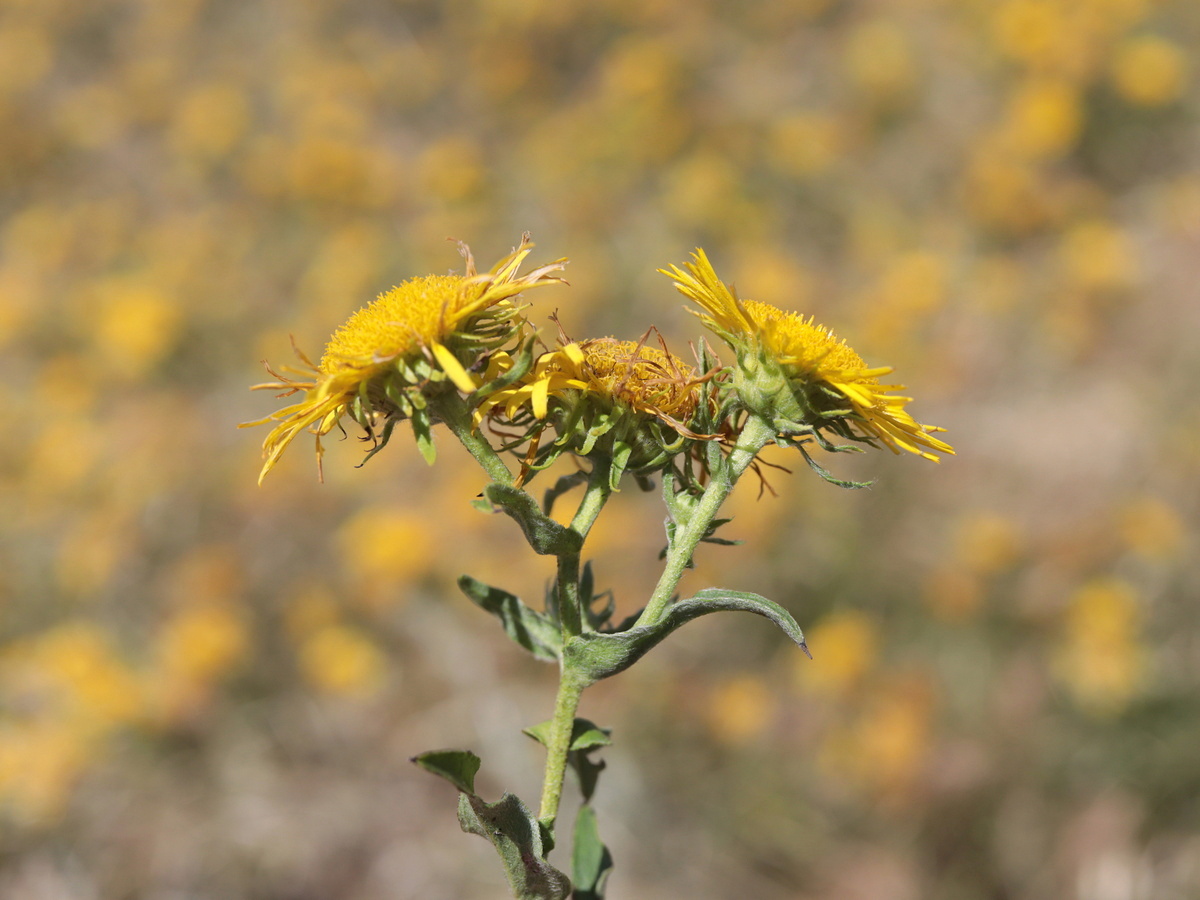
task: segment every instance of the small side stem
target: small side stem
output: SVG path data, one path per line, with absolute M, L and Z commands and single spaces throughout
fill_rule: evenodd
M 732 452 L 712 473 L 712 478 L 688 520 L 677 525 L 672 546 L 666 558 L 663 572 L 647 605 L 633 627 L 655 624 L 662 618 L 693 553 L 738 480 L 759 453 L 775 436 L 774 429 L 762 419 L 752 415 L 747 421 Z
M 580 552 L 564 554 L 558 557 L 557 576 L 557 602 L 564 639 L 579 635 L 583 630 L 586 619 L 583 609 L 584 598 L 579 597 L 580 563 Z M 593 466 L 584 495 L 569 527 L 584 539 L 611 494 L 609 479 L 612 460 L 598 455 L 593 460 Z
M 514 476 L 503 460 L 474 424 L 471 411 L 464 398 L 455 391 L 448 391 L 435 401 L 434 410 L 438 416 L 475 459 L 494 482 L 507 486 L 514 485 Z
M 582 691 L 586 685 L 578 674 L 565 668 L 561 673 L 549 738 L 539 818 L 546 827 L 552 830 L 557 814 L 561 797 L 574 722 Z

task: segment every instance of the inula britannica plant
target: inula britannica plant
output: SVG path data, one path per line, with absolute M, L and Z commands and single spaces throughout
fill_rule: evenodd
M 442 429 L 460 442 L 491 479 L 476 505 L 511 516 L 535 554 L 554 556 L 558 572 L 540 608 L 464 574 L 458 584 L 470 601 L 497 618 L 507 635 L 526 652 L 558 667 L 559 685 L 551 719 L 525 730 L 546 749 L 545 775 L 538 813 L 510 792 L 490 803 L 474 791 L 480 758 L 465 750 L 432 751 L 415 757 L 415 764 L 449 781 L 459 792 L 458 816 L 463 829 L 488 839 L 498 851 L 513 893 L 517 898 L 602 898 L 611 865 L 591 802 L 603 764 L 592 756 L 610 742 L 610 731 L 575 716 L 585 687 L 625 670 L 682 624 L 708 613 L 741 610 L 767 617 L 807 653 L 802 631 L 788 610 L 765 597 L 715 586 L 681 599 L 676 589 L 700 542 L 718 542 L 722 502 L 768 444 L 795 448 L 822 479 L 848 488 L 863 484 L 838 479 L 815 460 L 813 449 L 834 453 L 876 446 L 936 461 L 953 449 L 907 412 L 900 385 L 880 382 L 892 369 L 871 366 L 832 332 L 795 313 L 741 297 L 719 278 L 702 249 L 690 261 L 663 270 L 719 344 L 701 339 L 689 362 L 674 354 L 653 328 L 636 341 L 604 337 L 573 340 L 560 333 L 555 347 L 545 345 L 527 317 L 526 293 L 558 283 L 565 259 L 519 272 L 534 247 L 525 235 L 517 249 L 481 274 L 464 244 L 465 274 L 411 278 L 356 312 L 332 334 L 319 363 L 272 373 L 279 381 L 255 386 L 298 399 L 257 424 L 274 423 L 264 442 L 262 480 L 301 432 L 314 434 L 319 470 L 322 437 L 351 418 L 371 444 L 368 458 L 386 446 L 397 424 L 407 422 L 426 461 L 435 462 L 435 437 Z M 648 491 L 657 481 L 666 510 L 666 545 L 661 576 L 638 613 L 616 622 L 609 592 L 598 590 L 584 552 L 589 531 L 626 477 Z M 547 860 L 559 839 L 558 812 L 567 768 L 575 771 L 584 801 L 574 823 L 569 877 Z M 537 474 L 565 456 L 576 470 L 555 480 L 539 501 L 528 489 Z M 581 496 L 569 525 L 560 524 L 550 512 L 577 488 Z

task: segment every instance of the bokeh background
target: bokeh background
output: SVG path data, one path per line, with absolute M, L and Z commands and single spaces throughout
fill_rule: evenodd
M 485 268 L 532 231 L 537 263 L 569 255 L 569 285 L 532 294 L 537 321 L 556 310 L 571 335 L 634 338 L 655 323 L 682 354 L 699 329 L 657 269 L 703 246 L 743 295 L 818 315 L 874 364 L 895 364 L 920 420 L 946 426 L 959 455 L 938 465 L 882 452 L 825 459 L 841 476 L 877 479 L 871 491 L 839 491 L 800 466 L 734 496 L 733 548 L 706 548 L 684 586 L 754 590 L 787 604 L 810 635 L 811 663 L 755 616 L 712 617 L 688 626 L 635 668 L 585 694 L 582 713 L 616 730 L 599 796 L 600 825 L 618 860 L 610 895 L 620 898 L 1189 900 L 1200 895 L 1200 572 L 1193 561 L 1200 438 L 1200 139 L 1197 83 L 1200 7 L 1192 0 L 125 0 L 2 0 L 0 8 L 0 433 L 0 896 L 17 900 L 367 900 L 504 897 L 491 847 L 457 830 L 452 789 L 407 764 L 431 747 L 468 746 L 483 755 L 482 791 L 537 798 L 542 753 L 517 730 L 549 716 L 555 673 L 527 659 L 453 588 L 462 570 L 536 600 L 551 572 L 528 559 L 511 523 L 470 507 L 484 479 L 446 442 L 429 470 L 404 433 L 363 469 L 358 441 L 332 442 L 321 485 L 305 441 L 257 488 L 261 430 L 236 430 L 279 404 L 246 388 L 292 356 L 289 335 L 312 355 L 350 311 L 407 276 L 462 269 L 450 236 L 468 241 Z M 649 591 L 662 538 L 660 501 L 628 486 L 597 525 L 592 555 L 626 613 Z

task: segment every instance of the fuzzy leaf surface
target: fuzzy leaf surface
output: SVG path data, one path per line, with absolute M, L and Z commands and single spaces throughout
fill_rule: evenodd
M 467 575 L 461 575 L 458 580 L 459 587 L 470 600 L 482 609 L 496 616 L 510 638 L 539 659 L 552 662 L 558 660 L 561 648 L 561 637 L 558 627 L 545 616 L 530 608 L 514 595 L 500 589 L 485 584 Z
M 564 526 L 542 513 L 535 500 L 522 490 L 493 482 L 484 489 L 485 496 L 492 504 L 500 508 L 520 525 L 531 547 L 540 555 L 561 555 L 580 552 L 584 540 L 578 533 Z
M 423 769 L 448 781 L 461 792 L 474 793 L 474 778 L 480 768 L 481 760 L 475 753 L 463 750 L 439 750 L 426 752 L 412 758 L 412 762 Z
M 526 806 L 513 794 L 506 792 L 498 802 L 490 805 L 472 793 L 460 793 L 458 818 L 463 831 L 481 836 L 490 841 L 500 855 L 514 897 L 518 900 L 567 900 L 572 885 L 567 876 L 550 865 L 544 858 L 546 853 L 541 826 Z
M 702 590 L 695 597 L 674 602 L 659 622 L 617 633 L 585 633 L 571 639 L 564 647 L 564 659 L 594 682 L 623 671 L 670 634 L 691 620 L 714 612 L 735 611 L 751 612 L 771 620 L 807 654 L 808 650 L 801 629 L 789 612 L 778 604 L 756 594 L 713 588 Z
M 572 874 L 575 884 L 573 900 L 603 900 L 608 877 L 613 867 L 613 862 L 610 852 L 600 839 L 594 808 L 589 803 L 580 807 L 575 823 L 572 857 Z

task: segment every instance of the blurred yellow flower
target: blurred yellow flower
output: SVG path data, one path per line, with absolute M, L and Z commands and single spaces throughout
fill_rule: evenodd
M 1146 558 L 1163 561 L 1177 557 L 1182 549 L 1187 529 L 1178 511 L 1171 505 L 1156 497 L 1146 496 L 1131 501 L 1120 510 L 1119 529 L 1120 536 L 1127 546 L 1136 553 Z
M 1055 659 L 1058 675 L 1084 710 L 1099 715 L 1114 715 L 1120 713 L 1132 698 L 1145 674 L 1145 653 L 1138 640 L 1141 616 L 1138 607 L 1139 597 L 1130 583 L 1114 578 L 1101 578 L 1086 583 L 1075 592 L 1066 613 L 1065 628 Z
M 341 557 L 350 573 L 369 583 L 388 588 L 393 588 L 426 571 L 435 560 L 436 537 L 427 518 L 418 512 L 374 506 L 370 506 L 359 511 L 342 525 L 337 536 Z M 400 600 L 402 595 L 394 594 Z
M 383 294 L 350 317 L 332 336 L 318 366 L 306 361 L 309 371 L 286 370 L 311 377 L 312 381 L 297 381 L 280 375 L 281 382 L 259 385 L 254 389 L 281 390 L 281 396 L 304 392 L 304 399 L 250 425 L 279 422 L 263 442 L 265 461 L 260 474 L 260 483 L 298 434 L 308 429 L 316 435 L 318 465 L 322 454 L 320 439 L 349 414 L 370 433 L 377 415 L 391 421 L 411 416 L 414 405 L 424 406 L 420 393 L 426 384 L 447 379 L 466 393 L 478 387 L 467 370 L 483 352 L 511 339 L 522 325 L 521 308 L 510 301 L 523 290 L 561 281 L 549 274 L 564 267 L 562 259 L 520 277 L 516 272 L 534 245 L 524 236 L 519 247 L 487 273 L 478 274 L 468 248 L 459 245 L 467 261 L 465 276 L 429 276 L 413 278 Z
M 250 639 L 245 618 L 231 603 L 205 602 L 176 612 L 168 619 L 157 636 L 156 645 L 159 673 L 168 681 L 202 685 L 230 674 L 236 663 L 245 657 L 250 645 Z
M 815 693 L 830 695 L 836 698 L 844 696 L 859 686 L 865 676 L 877 663 L 879 652 L 879 634 L 876 622 L 863 612 L 855 610 L 832 612 L 807 632 L 807 642 L 815 651 L 814 659 L 799 661 L 795 669 L 798 684 Z
M 806 111 L 787 114 L 773 121 L 768 140 L 768 151 L 772 163 L 783 174 L 799 178 L 807 178 L 824 173 L 838 162 L 847 142 L 843 126 L 833 115 Z
M 750 675 L 739 675 L 718 686 L 711 696 L 707 710 L 708 725 L 714 737 L 721 742 L 732 744 L 742 744 L 760 737 L 769 726 L 777 704 L 775 694 L 762 678 Z
M 878 377 L 892 372 L 891 367 L 870 367 L 832 331 L 808 319 L 761 302 L 740 299 L 730 287 L 720 281 L 703 250 L 696 249 L 692 263 L 659 271 L 674 279 L 679 292 L 702 308 L 694 312 L 704 323 L 739 353 L 764 354 L 781 368 L 797 392 L 803 392 L 808 403 L 820 403 L 823 413 L 845 408 L 847 427 L 857 428 L 867 440 L 876 440 L 895 453 L 905 450 L 933 461 L 939 461 L 932 451 L 953 454 L 951 446 L 932 435 L 945 429 L 919 424 L 903 409 L 911 399 L 889 393 L 903 386 L 879 384 Z
M 1146 35 L 1125 40 L 1115 49 L 1112 60 L 1111 79 L 1118 94 L 1129 103 L 1140 106 L 1153 107 L 1162 106 L 1178 100 L 1187 88 L 1188 70 L 1188 58 L 1180 46 L 1161 37 Z
M 858 25 L 848 36 L 845 48 L 845 65 L 852 82 L 877 103 L 891 103 L 910 93 L 916 84 L 917 70 L 911 45 L 905 32 L 894 22 L 881 18 Z
M 955 544 L 954 559 L 969 571 L 981 575 L 992 575 L 1009 568 L 1015 563 L 1022 549 L 1022 536 L 1020 530 L 1011 518 L 994 512 L 982 511 L 968 514 L 958 523 Z
M 0 100 L 7 99 L 18 91 L 31 87 L 36 84 L 46 75 L 54 61 L 54 46 L 44 27 L 35 22 L 21 22 L 16 17 L 0 24 Z
M 1065 80 L 1039 77 L 1030 79 L 1019 85 L 1010 98 L 1006 114 L 1005 134 L 1014 152 L 1037 159 L 1052 158 L 1064 155 L 1074 147 L 1083 126 L 1084 115 L 1078 88 Z
M 145 374 L 164 358 L 176 341 L 184 317 L 179 302 L 153 285 L 122 279 L 112 279 L 96 285 L 94 293 L 99 306 L 94 338 L 102 355 L 120 374 L 135 377 Z
M 1113 223 L 1099 219 L 1088 219 L 1073 225 L 1064 233 L 1059 253 L 1067 277 L 1072 284 L 1086 290 L 1115 291 L 1130 287 L 1136 278 L 1138 267 L 1137 252 L 1130 239 L 1122 229 Z
M 235 83 L 219 82 L 193 87 L 180 99 L 168 137 L 172 150 L 181 157 L 205 161 L 221 159 L 230 152 L 247 131 L 251 117 L 250 104 L 242 87 Z
M 487 172 L 480 149 L 474 141 L 460 136 L 452 136 L 435 141 L 425 149 L 417 163 L 418 176 L 426 192 L 442 201 L 456 201 L 463 200 L 479 192 L 484 185 Z
M 51 701 L 68 713 L 81 716 L 101 731 L 137 719 L 143 711 L 143 693 L 133 670 L 118 654 L 107 633 L 97 623 L 78 620 L 64 622 L 30 640 L 23 648 L 30 669 L 51 691 Z
M 27 826 L 44 827 L 55 822 L 62 816 L 78 779 L 96 758 L 95 735 L 89 731 L 80 731 L 73 722 L 60 720 L 23 723 L 18 729 L 6 724 L 0 726 L 0 802 Z
M 831 732 L 825 739 L 817 763 L 829 772 L 892 801 L 900 801 L 909 795 L 924 765 L 931 744 L 935 698 L 930 680 L 920 674 L 902 674 L 877 687 L 867 698 L 866 705 L 851 726 Z
M 317 630 L 299 645 L 299 660 L 302 673 L 309 683 L 322 692 L 338 695 L 366 695 L 378 690 L 382 685 L 386 672 L 386 659 L 381 651 L 358 630 L 338 625 L 328 625 Z

